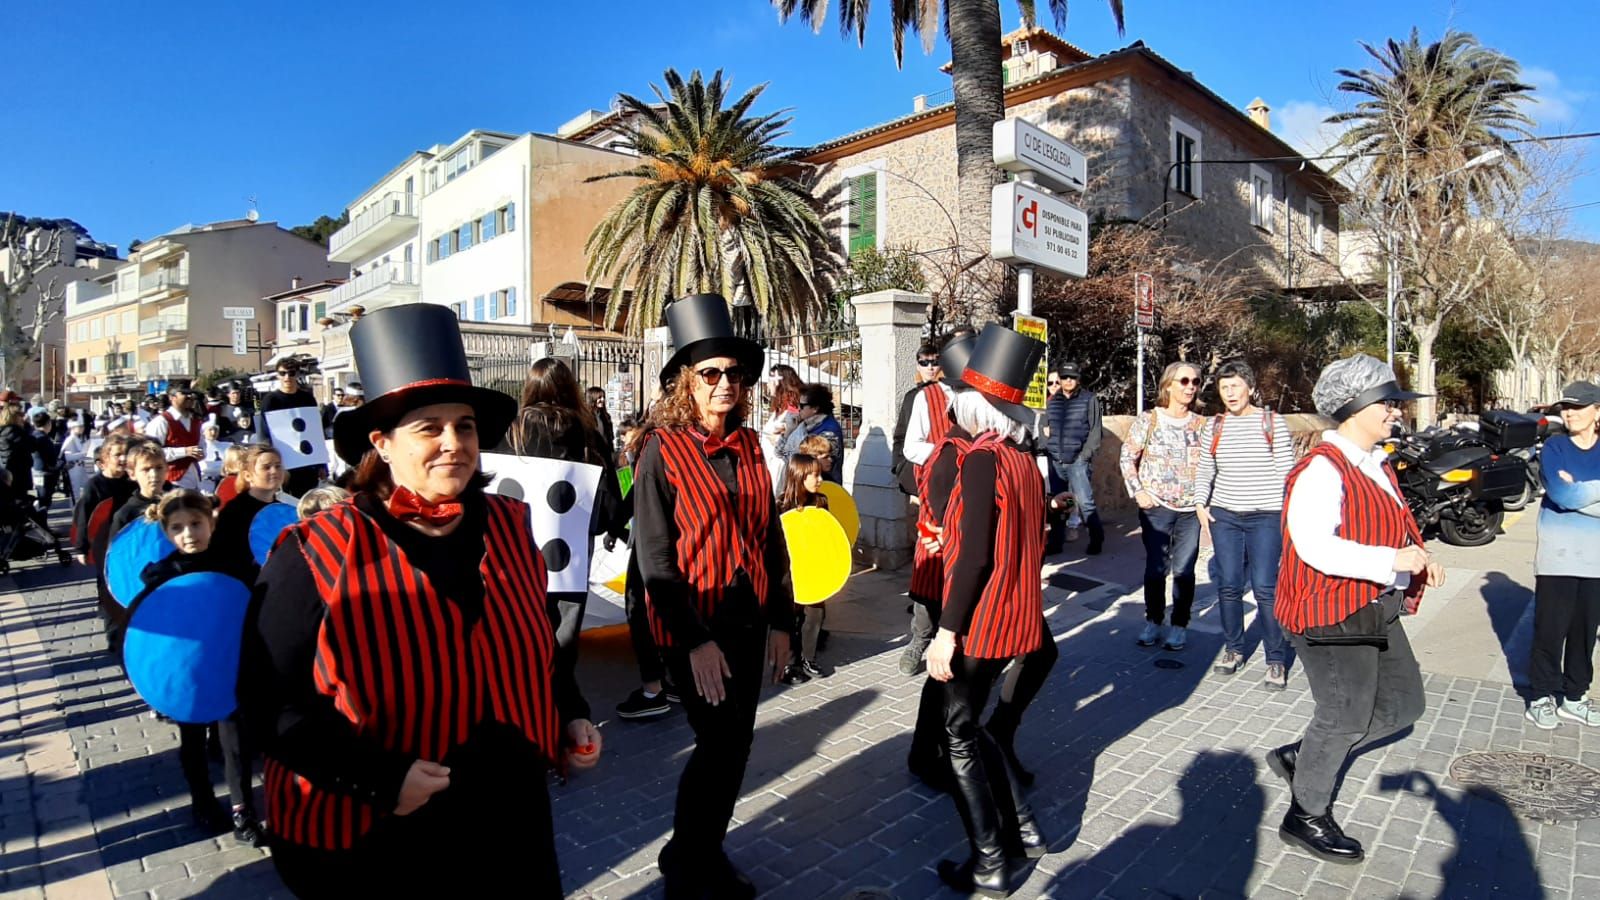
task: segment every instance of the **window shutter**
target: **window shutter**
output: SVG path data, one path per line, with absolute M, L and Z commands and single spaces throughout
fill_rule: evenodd
M 851 208 L 849 252 L 852 256 L 864 249 L 875 249 L 877 244 L 876 237 L 877 228 L 876 189 L 876 175 L 870 173 L 852 179 L 850 197 Z

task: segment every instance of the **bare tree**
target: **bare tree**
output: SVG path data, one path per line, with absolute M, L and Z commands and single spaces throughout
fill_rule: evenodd
M 45 278 L 50 268 L 61 264 L 62 232 L 58 230 L 26 229 L 16 216 L 10 215 L 0 227 L 0 251 L 7 261 L 0 275 L 0 382 L 8 386 L 17 385 L 26 368 L 39 359 L 41 341 L 46 329 L 63 314 L 65 291 L 55 276 Z

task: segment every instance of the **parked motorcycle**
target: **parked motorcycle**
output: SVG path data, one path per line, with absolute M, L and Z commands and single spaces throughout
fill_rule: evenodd
M 1558 415 L 1553 416 L 1543 413 L 1536 409 L 1528 414 L 1537 421 L 1537 442 L 1530 446 L 1511 449 L 1509 453 L 1523 460 L 1527 466 L 1527 477 L 1526 488 L 1521 496 L 1504 502 L 1504 508 L 1508 511 L 1518 511 L 1541 498 L 1544 492 L 1541 478 L 1539 458 L 1543 443 L 1548 436 L 1566 433 L 1564 424 Z
M 1492 413 L 1484 417 L 1478 431 L 1459 429 L 1400 435 L 1386 441 L 1384 447 L 1391 456 L 1403 497 L 1420 526 L 1425 530 L 1436 529 L 1444 543 L 1468 547 L 1483 546 L 1493 541 L 1503 522 L 1507 501 L 1516 502 L 1528 489 L 1528 464 L 1511 451 L 1531 447 L 1538 441 L 1536 420 L 1511 413 Z

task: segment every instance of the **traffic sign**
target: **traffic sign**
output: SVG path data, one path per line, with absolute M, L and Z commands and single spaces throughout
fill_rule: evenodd
M 247 354 L 247 321 L 242 318 L 236 318 L 232 320 L 233 325 L 232 336 L 232 350 L 234 355 L 243 356 Z
M 1012 172 L 1033 172 L 1040 181 L 1057 190 L 1085 191 L 1087 177 L 1086 158 L 1083 152 L 1020 117 L 997 121 L 993 127 L 994 145 L 994 161 L 999 168 Z
M 245 307 L 225 306 L 223 309 L 223 317 L 228 320 L 246 320 L 255 318 L 255 307 Z
M 991 236 L 991 256 L 999 261 L 1022 265 L 1034 265 L 1064 276 L 1081 278 L 1087 275 L 1089 227 L 1086 213 L 1038 187 L 1024 182 L 1007 182 L 995 186 L 992 193 Z
M 1134 277 L 1135 311 L 1136 326 L 1141 329 L 1150 329 L 1155 327 L 1155 308 L 1153 276 L 1148 273 L 1136 273 Z

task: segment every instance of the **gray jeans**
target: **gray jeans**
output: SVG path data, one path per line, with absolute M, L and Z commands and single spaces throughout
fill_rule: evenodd
M 1400 595 L 1391 591 L 1381 598 L 1388 626 L 1388 649 L 1365 646 L 1320 646 L 1308 644 L 1303 635 L 1290 635 L 1316 703 L 1311 722 L 1299 747 L 1292 794 L 1306 812 L 1319 815 L 1330 808 L 1338 775 L 1349 755 L 1359 746 L 1388 737 L 1412 725 L 1424 711 L 1425 698 L 1420 671 L 1399 617 Z

